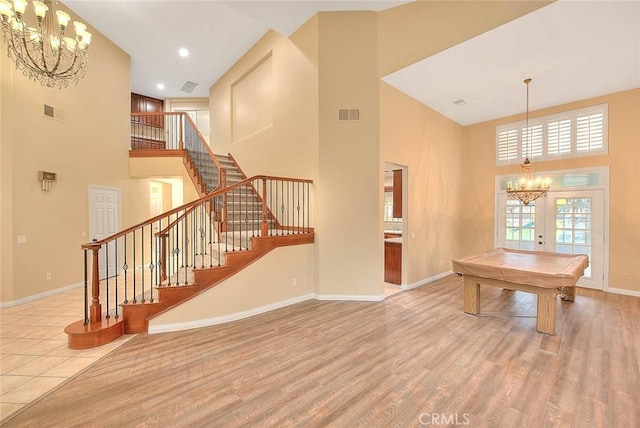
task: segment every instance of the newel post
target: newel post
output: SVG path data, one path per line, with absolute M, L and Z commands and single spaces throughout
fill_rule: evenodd
M 261 232 L 261 236 L 266 237 L 268 233 L 268 224 L 267 219 L 268 221 L 267 206 L 266 202 L 267 200 L 267 185 L 266 178 L 262 178 L 262 215 Z
M 102 315 L 100 300 L 100 286 L 99 263 L 99 251 L 102 245 L 97 243 L 93 243 L 87 246 L 92 252 L 92 298 L 89 310 L 89 319 L 91 323 L 101 322 Z

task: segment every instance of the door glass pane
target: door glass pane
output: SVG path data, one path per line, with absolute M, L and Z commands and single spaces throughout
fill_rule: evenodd
M 592 213 L 591 208 L 592 202 L 592 198 L 559 198 L 555 200 L 556 202 L 556 234 L 555 251 L 561 253 L 586 254 L 591 258 L 592 247 L 591 246 L 591 235 Z M 591 265 L 585 270 L 584 277 L 591 278 Z
M 526 206 L 520 200 L 506 200 L 506 214 L 505 218 L 506 222 L 506 239 L 505 246 L 511 249 L 534 250 L 535 246 L 535 201 Z

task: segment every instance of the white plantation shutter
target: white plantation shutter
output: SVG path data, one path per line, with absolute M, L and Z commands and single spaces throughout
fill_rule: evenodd
M 571 121 L 570 117 L 565 119 L 555 120 L 548 123 L 547 135 L 548 135 L 547 139 L 548 143 L 547 148 L 547 154 L 550 156 L 558 156 L 570 153 L 571 151 Z
M 576 148 L 578 152 L 590 152 L 602 149 L 603 145 L 603 112 L 597 112 L 595 113 L 578 116 L 576 120 Z
M 522 146 L 522 159 L 528 156 L 531 158 L 542 157 L 543 153 L 543 127 L 542 123 L 537 125 L 530 125 L 528 129 L 525 127 L 522 128 L 523 141 Z M 530 137 L 531 141 L 527 141 Z
M 507 161 L 517 159 L 518 155 L 518 134 L 517 129 L 507 129 L 499 132 L 497 137 L 498 141 L 497 143 L 498 147 L 497 151 L 498 153 L 498 161 L 501 162 L 507 163 Z
M 529 130 L 525 126 L 524 121 L 500 125 L 496 129 L 496 163 L 499 165 L 520 163 L 527 155 L 532 159 L 543 160 L 590 155 L 599 155 L 608 153 L 608 104 L 602 104 L 553 115 L 534 118 L 534 123 L 529 122 Z

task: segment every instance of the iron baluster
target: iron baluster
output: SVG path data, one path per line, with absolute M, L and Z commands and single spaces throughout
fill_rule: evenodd
M 127 273 L 128 269 L 127 260 L 127 235 L 124 235 L 124 263 L 122 267 L 124 275 L 124 279 L 125 283 L 124 288 L 124 304 L 128 303 L 128 277 Z
M 150 302 L 154 301 L 153 295 L 154 283 L 154 278 L 155 280 L 154 273 L 155 267 L 154 263 L 153 238 L 153 230 L 152 223 L 150 223 L 149 228 L 149 252 L 150 262 L 149 266 L 150 272 L 150 278 L 149 282 L 150 288 Z
M 83 250 L 84 254 L 83 256 L 84 260 L 83 278 L 84 292 L 84 325 L 87 325 L 89 323 L 88 304 L 88 269 L 87 254 L 87 250 L 85 249 Z
M 281 198 L 282 200 L 280 221 L 282 222 L 281 225 L 281 235 L 284 235 L 284 228 L 286 223 L 285 210 L 285 199 L 284 182 L 285 181 L 281 180 L 281 190 L 282 194 Z
M 132 260 L 133 280 L 133 296 L 132 303 L 137 303 L 137 292 L 136 285 L 137 285 L 136 281 L 136 277 L 135 273 L 136 269 L 136 230 L 134 230 L 133 233 L 133 239 L 132 237 L 133 245 L 133 256 Z
M 105 271 L 106 279 L 105 284 L 106 306 L 106 319 L 110 319 L 110 305 L 109 282 L 109 241 L 105 245 Z
M 300 231 L 300 208 L 301 210 L 300 203 L 300 183 L 296 181 L 297 199 L 297 227 L 296 231 L 299 235 Z
M 144 226 L 140 229 L 141 239 L 141 261 L 140 265 L 141 269 L 141 287 L 142 291 L 141 298 L 141 303 L 145 303 L 145 279 L 144 258 L 145 254 L 144 233 Z
M 115 259 L 114 263 L 115 269 L 115 300 L 114 304 L 115 310 L 115 318 L 118 319 L 119 317 L 119 312 L 118 314 L 119 309 L 118 298 L 118 279 L 119 275 L 118 268 L 118 238 L 117 237 L 114 243 L 115 247 Z

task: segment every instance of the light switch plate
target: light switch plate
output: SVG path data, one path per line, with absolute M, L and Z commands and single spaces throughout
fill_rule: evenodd
M 27 243 L 27 236 L 25 235 L 17 235 L 17 244 L 23 244 Z

